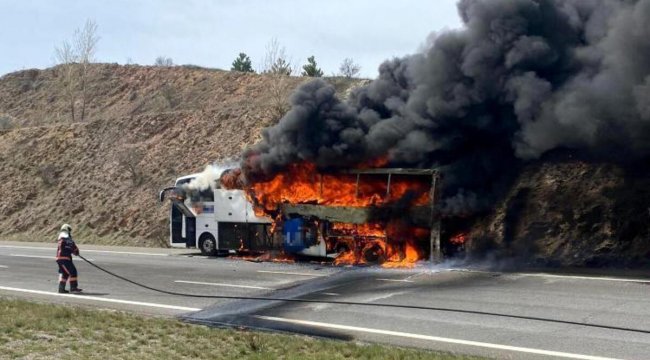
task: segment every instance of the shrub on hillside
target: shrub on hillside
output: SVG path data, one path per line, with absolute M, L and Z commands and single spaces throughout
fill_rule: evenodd
M 58 173 L 55 167 L 50 164 L 46 164 L 48 165 L 43 165 L 38 167 L 37 173 L 38 177 L 42 180 L 43 184 L 47 186 L 52 186 L 56 184 L 58 180 Z
M 12 119 L 8 116 L 4 115 L 0 115 L 0 131 L 5 130 L 10 130 L 14 128 L 15 126 L 15 124 Z

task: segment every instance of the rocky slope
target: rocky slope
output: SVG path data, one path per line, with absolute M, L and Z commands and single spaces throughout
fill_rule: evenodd
M 581 159 L 565 153 L 558 156 L 548 156 L 534 163 L 527 165 L 505 197 L 490 214 L 476 222 L 472 228 L 468 250 L 474 257 L 495 260 L 506 265 L 540 266 L 633 267 L 650 265 L 650 175 L 645 164 L 629 164 L 625 166 Z

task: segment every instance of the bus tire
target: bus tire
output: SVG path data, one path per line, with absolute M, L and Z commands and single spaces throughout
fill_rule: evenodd
M 200 236 L 199 241 L 199 248 L 202 255 L 209 256 L 213 256 L 217 253 L 216 246 L 216 241 L 213 235 L 209 233 L 205 233 Z

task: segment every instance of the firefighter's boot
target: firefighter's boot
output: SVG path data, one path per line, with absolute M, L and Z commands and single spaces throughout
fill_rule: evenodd
M 72 280 L 71 285 L 70 293 L 81 293 L 82 291 L 82 289 L 78 288 L 78 284 L 77 281 L 73 281 Z
M 61 293 L 68 293 L 70 292 L 65 289 L 66 285 L 66 283 L 64 282 L 60 282 L 59 285 L 58 292 Z

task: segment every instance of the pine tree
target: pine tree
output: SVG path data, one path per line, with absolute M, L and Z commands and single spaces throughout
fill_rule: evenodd
M 278 58 L 271 66 L 271 67 L 267 73 L 275 75 L 288 76 L 290 76 L 292 72 L 291 66 L 292 65 L 283 58 Z
M 247 72 L 254 73 L 255 71 L 253 70 L 251 61 L 249 57 L 249 56 L 244 53 L 240 53 L 238 57 L 233 61 L 231 71 Z
M 315 77 L 321 77 L 323 76 L 323 72 L 319 67 L 318 69 L 317 64 L 314 56 L 310 56 L 307 60 L 309 60 L 307 64 L 303 66 L 303 69 L 302 76 Z

